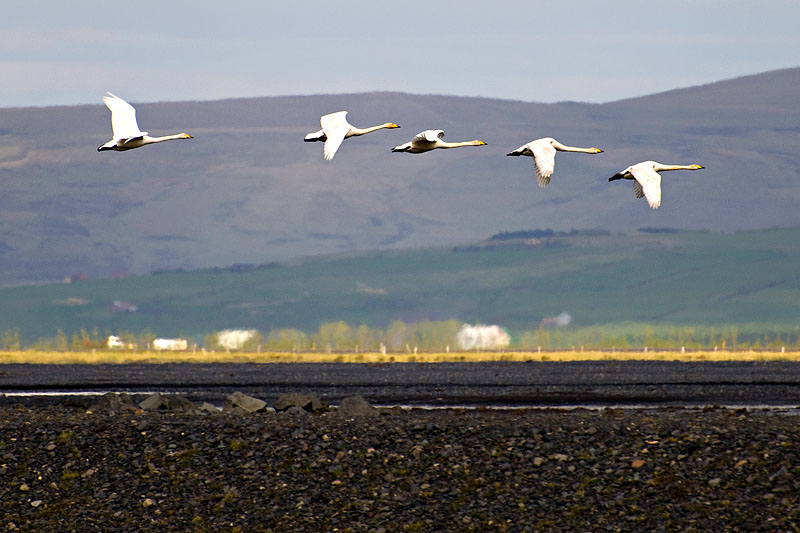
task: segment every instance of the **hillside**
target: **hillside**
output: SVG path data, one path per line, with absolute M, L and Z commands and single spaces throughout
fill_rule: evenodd
M 25 343 L 54 334 L 59 328 L 68 333 L 84 328 L 109 333 L 151 331 L 160 336 L 185 335 L 202 339 L 202 334 L 225 328 L 256 328 L 263 332 L 285 326 L 313 332 L 321 323 L 343 320 L 351 324 L 385 328 L 391 321 L 453 320 L 502 324 L 515 332 L 537 328 L 542 319 L 566 311 L 572 315 L 576 326 L 617 324 L 625 322 L 689 325 L 768 323 L 796 327 L 800 320 L 800 229 L 729 233 L 694 232 L 611 234 L 604 235 L 576 233 L 539 238 L 493 239 L 467 246 L 328 255 L 294 264 L 240 265 L 231 268 L 41 286 L 0 289 L 0 332 L 18 328 Z
M 110 115 L 100 101 L 90 107 L 0 108 L 0 286 L 62 280 L 66 276 L 108 277 L 116 273 L 145 274 L 160 269 L 211 267 L 239 262 L 261 263 L 342 251 L 433 246 L 467 242 L 499 232 L 528 227 L 585 228 L 627 231 L 647 225 L 718 231 L 746 230 L 798 225 L 800 117 L 800 69 L 795 68 L 609 104 L 542 104 L 474 98 L 383 93 L 137 104 L 140 125 L 155 135 L 186 131 L 196 138 L 122 153 L 98 153 L 95 148 L 110 138 Z M 607 183 L 608 175 L 644 159 L 705 164 L 706 171 L 665 175 L 663 206 L 655 212 L 634 198 L 629 182 Z M 333 162 L 323 161 L 321 144 L 302 143 L 303 134 L 317 129 L 320 114 L 349 108 L 351 123 L 365 126 L 393 120 L 403 127 L 345 141 Z M 553 136 L 567 144 L 602 147 L 604 155 L 559 154 L 553 182 L 545 190 L 537 187 L 530 159 L 504 157 L 507 152 L 539 136 Z M 389 153 L 389 149 L 427 128 L 444 128 L 448 140 L 483 139 L 489 146 L 413 155 Z

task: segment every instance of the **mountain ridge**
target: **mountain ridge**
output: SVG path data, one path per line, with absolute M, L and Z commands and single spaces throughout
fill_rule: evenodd
M 96 154 L 96 147 L 110 139 L 110 116 L 103 104 L 36 108 L 0 108 L 0 286 L 56 281 L 78 272 L 101 278 L 115 273 L 142 274 L 161 269 L 210 267 L 235 263 L 260 263 L 341 251 L 445 245 L 467 242 L 519 227 L 583 228 L 622 231 L 648 226 L 729 231 L 800 225 L 796 209 L 800 196 L 800 161 L 795 150 L 800 141 L 800 97 L 794 89 L 800 79 L 800 68 L 792 68 L 607 103 L 546 103 L 380 91 L 357 94 L 239 98 L 210 101 L 136 103 L 140 126 L 155 135 L 187 131 L 196 139 L 117 154 Z M 669 163 L 701 163 L 707 168 L 690 176 L 664 175 L 662 208 L 654 212 L 635 199 L 629 183 L 607 183 L 607 176 L 646 158 Z M 321 143 L 302 143 L 303 135 L 318 128 L 320 115 L 348 108 L 350 121 L 360 127 L 393 120 L 403 127 L 345 141 L 332 162 L 323 161 Z M 506 152 L 541 136 L 552 136 L 567 144 L 597 146 L 606 151 L 596 156 L 559 153 L 551 185 L 539 190 L 530 158 L 504 158 Z M 389 149 L 427 128 L 445 129 L 447 141 L 483 139 L 489 146 L 418 155 L 388 153 Z

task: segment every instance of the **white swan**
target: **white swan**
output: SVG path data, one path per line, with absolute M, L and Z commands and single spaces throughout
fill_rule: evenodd
M 417 134 L 411 141 L 395 147 L 390 151 L 395 152 L 420 153 L 427 152 L 436 149 L 445 149 L 466 146 L 477 146 L 486 145 L 485 142 L 478 140 L 451 143 L 442 140 L 444 136 L 444 130 L 426 130 Z
M 705 168 L 699 164 L 683 165 L 669 165 L 660 163 L 653 161 L 646 161 L 630 166 L 618 173 L 608 179 L 610 181 L 625 179 L 633 180 L 633 187 L 635 192 L 636 198 L 646 198 L 650 207 L 654 209 L 659 207 L 661 203 L 661 177 L 658 171 L 683 170 L 697 170 Z
M 321 141 L 325 143 L 323 151 L 324 159 L 328 160 L 332 160 L 344 139 L 355 136 L 359 136 L 382 129 L 388 129 L 399 128 L 400 126 L 394 123 L 385 123 L 377 126 L 366 128 L 357 128 L 348 123 L 346 116 L 348 111 L 340 111 L 322 116 L 320 120 L 321 130 L 305 135 L 304 142 L 312 142 Z
M 603 152 L 603 150 L 596 148 L 584 148 L 567 146 L 550 137 L 534 140 L 507 154 L 507 156 L 529 156 L 533 158 L 534 165 L 539 187 L 545 187 L 549 182 L 554 170 L 556 151 L 575 152 L 594 154 Z
M 150 137 L 148 133 L 140 131 L 136 118 L 136 111 L 132 106 L 122 99 L 107 91 L 107 96 L 103 96 L 102 100 L 112 113 L 111 117 L 113 136 L 112 140 L 98 147 L 98 151 L 112 150 L 117 151 L 124 151 L 151 144 L 177 139 L 188 139 L 193 137 L 186 133 L 158 137 Z

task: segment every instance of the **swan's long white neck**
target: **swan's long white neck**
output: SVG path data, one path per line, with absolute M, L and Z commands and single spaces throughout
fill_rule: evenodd
M 183 139 L 188 138 L 186 134 L 182 133 L 178 134 L 170 135 L 158 137 L 143 136 L 143 142 L 147 144 L 156 143 L 172 140 L 179 139 Z
M 654 165 L 654 170 L 657 171 L 685 170 L 696 170 L 703 167 L 695 164 L 689 165 L 677 165 L 659 164 Z
M 382 129 L 396 127 L 393 123 L 385 123 L 383 124 L 366 128 L 358 128 L 354 126 L 351 127 L 346 137 L 359 136 L 363 135 Z
M 437 143 L 437 148 L 447 149 L 448 148 L 454 148 L 468 146 L 478 146 L 486 144 L 481 141 L 477 140 L 460 142 L 449 142 L 441 140 Z
M 590 148 L 574 147 L 565 145 L 556 141 L 551 143 L 554 148 L 559 151 L 570 152 L 593 153 L 591 154 L 603 152 L 595 147 Z

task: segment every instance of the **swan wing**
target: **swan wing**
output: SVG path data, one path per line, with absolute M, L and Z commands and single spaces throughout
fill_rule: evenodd
M 532 153 L 530 149 L 528 144 L 525 144 L 514 150 L 506 155 L 509 156 L 532 156 Z
M 549 143 L 540 143 L 535 141 L 529 144 L 532 153 L 539 186 L 544 188 L 549 182 L 554 170 L 556 149 Z
M 340 129 L 328 131 L 326 133 L 327 140 L 324 143 L 323 152 L 325 160 L 332 160 L 343 141 L 348 130 Z
M 429 143 L 433 143 L 439 140 L 444 138 L 444 130 L 424 130 L 416 135 L 412 140 L 412 142 Z
M 135 141 L 139 140 L 143 140 L 145 133 L 142 134 L 142 135 L 125 138 L 123 144 L 128 144 Z
M 324 115 L 320 119 L 320 125 L 323 130 L 336 129 L 346 126 L 351 127 L 346 118 L 348 111 L 340 111 Z
M 112 114 L 111 120 L 114 139 L 127 139 L 133 137 L 141 137 L 145 133 L 140 131 L 137 123 L 135 108 L 125 101 L 109 92 L 102 99 L 105 105 L 108 107 Z
M 649 206 L 654 209 L 659 208 L 661 201 L 661 177 L 651 166 L 647 165 L 643 166 L 639 165 L 634 165 L 630 171 L 634 178 L 635 182 L 639 184 L 642 193 L 648 202 Z M 634 191 L 639 199 L 639 192 L 634 184 Z
M 639 199 L 645 196 L 641 185 L 637 180 L 633 180 L 633 186 L 636 198 Z
M 320 122 L 322 129 L 326 138 L 323 149 L 324 159 L 328 160 L 332 160 L 347 134 L 350 130 L 351 126 L 346 119 L 347 111 L 339 111 L 341 112 L 332 113 L 321 117 Z

